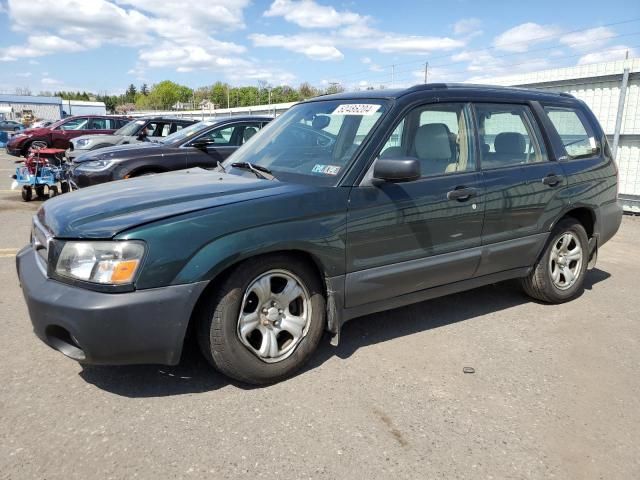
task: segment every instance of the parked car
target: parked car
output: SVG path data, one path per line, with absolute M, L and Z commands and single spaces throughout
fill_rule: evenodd
M 190 169 L 86 189 L 46 201 L 34 217 L 32 243 L 17 254 L 18 273 L 36 334 L 47 344 L 80 362 L 101 364 L 178 363 L 187 329 L 192 328 L 208 361 L 220 371 L 243 382 L 262 384 L 287 378 L 309 359 L 327 329 L 337 343 L 341 325 L 352 318 L 508 279 L 520 279 L 526 293 L 543 303 L 562 303 L 581 294 L 587 269 L 595 264 L 598 250 L 618 231 L 623 211 L 617 201 L 618 172 L 603 130 L 585 104 L 569 95 L 494 87 L 434 84 L 399 90 L 370 91 L 321 97 L 295 105 L 213 171 Z
M 179 118 L 163 117 L 151 117 L 133 120 L 128 123 L 111 135 L 84 135 L 71 140 L 69 148 L 66 153 L 67 158 L 73 159 L 87 152 L 111 146 L 138 143 L 146 141 L 154 141 L 159 140 L 184 128 L 197 122 L 196 120 Z
M 130 120 L 124 117 L 114 117 L 90 115 L 69 117 L 42 128 L 31 128 L 23 131 L 14 136 L 6 145 L 7 153 L 16 156 L 26 156 L 31 145 L 64 149 L 69 148 L 69 142 L 73 138 L 90 133 L 96 133 L 109 134 L 125 125 Z
M 17 132 L 24 129 L 23 125 L 20 123 L 15 121 L 9 120 L 0 120 L 0 131 L 8 131 Z
M 90 152 L 75 158 L 71 173 L 71 183 L 80 188 L 110 181 L 144 175 L 194 167 L 212 168 L 225 159 L 273 118 L 264 116 L 236 116 L 202 121 L 173 133 L 160 142 L 131 144 L 104 148 Z

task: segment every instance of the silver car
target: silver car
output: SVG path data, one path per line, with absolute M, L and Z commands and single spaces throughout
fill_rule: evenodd
M 150 141 L 162 138 L 196 122 L 195 120 L 187 119 L 163 117 L 155 117 L 151 118 L 142 118 L 133 120 L 112 134 L 108 135 L 85 135 L 72 139 L 70 147 L 66 152 L 67 158 L 72 160 L 89 151 L 95 150 L 106 147 Z

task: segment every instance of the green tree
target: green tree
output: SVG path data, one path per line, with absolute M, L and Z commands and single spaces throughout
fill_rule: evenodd
M 130 84 L 125 93 L 125 99 L 127 103 L 131 103 L 135 101 L 137 90 L 134 84 Z
M 300 85 L 299 90 L 300 99 L 306 99 L 317 96 L 319 93 L 317 89 L 312 86 L 307 82 L 305 82 Z
M 140 96 L 136 101 L 136 105 L 140 99 L 140 103 L 156 109 L 168 109 L 178 102 L 187 102 L 191 100 L 194 92 L 188 87 L 176 83 L 168 80 L 166 80 L 154 85 L 147 96 L 141 96 L 147 100 L 142 101 Z
M 149 94 L 149 90 L 147 85 L 145 82 L 140 88 L 140 93 L 145 96 L 146 96 Z

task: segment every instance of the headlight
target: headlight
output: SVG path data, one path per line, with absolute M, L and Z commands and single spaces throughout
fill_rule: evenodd
M 70 241 L 65 243 L 58 257 L 55 270 L 56 274 L 60 276 L 99 284 L 120 285 L 132 283 L 139 265 L 144 255 L 144 246 L 143 242 L 127 241 Z
M 75 142 L 75 144 L 78 148 L 82 148 L 86 146 L 90 143 L 90 140 L 86 139 L 80 139 Z
M 91 160 L 93 161 L 82 162 L 77 165 L 76 170 L 83 171 L 101 171 L 109 169 L 112 166 L 113 162 L 108 160 Z

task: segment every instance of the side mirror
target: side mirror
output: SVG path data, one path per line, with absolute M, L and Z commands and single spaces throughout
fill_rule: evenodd
M 190 145 L 192 147 L 202 150 L 206 150 L 208 146 L 214 145 L 214 141 L 210 139 L 201 138 L 201 139 L 194 140 Z
M 421 177 L 420 164 L 418 160 L 414 158 L 378 158 L 375 163 L 373 174 L 374 179 L 390 182 L 408 182 L 417 180 Z

